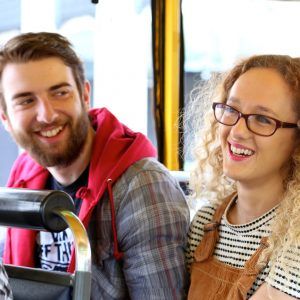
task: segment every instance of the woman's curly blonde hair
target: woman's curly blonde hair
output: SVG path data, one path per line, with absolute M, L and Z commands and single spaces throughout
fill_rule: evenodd
M 194 92 L 197 96 L 190 100 L 190 104 L 186 112 L 185 122 L 189 124 L 189 128 L 193 128 L 194 133 L 192 147 L 195 158 L 195 164 L 191 173 L 190 186 L 193 193 L 191 197 L 208 199 L 215 206 L 220 204 L 225 197 L 236 191 L 236 186 L 234 181 L 224 175 L 222 167 L 223 160 L 221 151 L 221 147 L 218 135 L 218 124 L 215 120 L 211 106 L 213 102 L 220 102 L 225 103 L 231 88 L 237 79 L 244 73 L 253 68 L 271 68 L 280 73 L 289 87 L 294 99 L 294 109 L 298 115 L 298 119 L 300 119 L 300 59 L 282 55 L 256 55 L 241 61 L 237 64 L 228 72 L 222 75 L 214 75 L 207 85 L 198 87 Z M 270 263 L 273 267 L 278 260 L 286 267 L 288 266 L 287 255 L 293 248 L 300 246 L 300 146 L 295 149 L 291 161 L 291 168 L 288 176 L 285 180 L 285 191 L 283 198 L 276 212 L 276 216 L 272 226 L 272 233 L 268 240 L 269 246 L 262 255 L 261 262 L 270 256 Z M 203 122 L 203 110 L 208 112 L 205 116 Z M 300 133 L 296 136 L 300 141 Z M 272 272 L 276 268 L 270 268 Z

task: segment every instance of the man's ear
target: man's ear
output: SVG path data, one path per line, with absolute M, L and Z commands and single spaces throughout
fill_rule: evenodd
M 10 132 L 10 130 L 9 121 L 6 113 L 2 110 L 0 110 L 0 113 L 1 121 L 6 131 Z
M 299 147 L 300 145 L 300 120 L 297 121 L 297 125 L 298 129 L 297 127 L 298 130 L 296 136 L 296 147 Z
M 83 96 L 82 94 L 83 102 L 84 106 L 87 112 L 90 108 L 90 95 L 91 87 L 89 82 L 87 81 L 85 81 L 83 88 Z

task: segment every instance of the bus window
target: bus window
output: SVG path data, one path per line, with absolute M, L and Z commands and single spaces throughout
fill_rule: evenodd
M 151 0 L 102 0 L 95 4 L 88 0 L 18 0 L 10 1 L 0 0 L 0 45 L 19 33 L 34 31 L 47 31 L 60 33 L 67 37 L 73 44 L 76 51 L 80 56 L 84 64 L 87 78 L 92 85 L 91 94 L 92 107 L 107 107 L 124 123 L 136 131 L 140 131 L 147 135 L 156 146 L 156 139 L 154 131 L 154 121 L 152 115 L 152 96 L 153 82 L 151 44 Z M 19 150 L 5 130 L 1 126 L 0 131 L 0 143 L 5 144 L 4 150 L 6 159 L 0 163 L 0 185 L 4 187 L 13 162 L 18 154 Z

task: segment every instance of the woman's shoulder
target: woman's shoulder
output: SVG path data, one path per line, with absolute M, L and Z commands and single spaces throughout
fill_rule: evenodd
M 196 212 L 196 213 L 191 223 L 188 235 L 189 241 L 191 241 L 195 240 L 198 244 L 202 238 L 202 237 L 204 233 L 204 225 L 209 223 L 212 222 L 213 217 L 216 210 L 216 209 L 212 204 L 208 203 L 204 205 Z
M 198 210 L 192 220 L 188 234 L 188 239 L 186 253 L 186 258 L 188 265 L 189 266 L 193 260 L 194 253 L 197 247 L 201 241 L 203 237 L 204 233 L 204 225 L 209 223 L 212 221 L 216 208 L 212 204 L 208 203 L 206 203 Z
M 284 258 L 278 258 L 275 264 L 266 279 L 267 284 L 268 283 L 276 289 L 296 298 L 300 300 L 300 247 L 290 247 L 289 251 L 286 254 Z
M 204 230 L 203 229 L 204 225 L 211 222 L 213 217 L 216 210 L 216 207 L 210 203 L 208 202 L 206 202 L 196 213 L 192 220 L 190 228 L 190 232 L 192 231 L 196 231 L 200 229 Z

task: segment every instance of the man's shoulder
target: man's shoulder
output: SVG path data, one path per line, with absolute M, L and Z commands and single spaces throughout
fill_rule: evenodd
M 169 172 L 169 170 L 161 163 L 155 158 L 151 157 L 147 157 L 139 160 L 132 164 L 133 165 L 129 168 L 135 169 L 135 173 L 138 170 L 148 170 L 156 171 Z
M 25 169 L 26 171 L 27 172 L 31 170 L 35 170 L 37 169 L 39 170 L 43 168 L 34 160 L 32 158 L 27 152 L 22 152 L 17 158 L 14 163 L 13 167 L 16 168 L 21 169 L 19 170 Z
M 114 191 L 117 198 L 123 198 L 126 194 L 128 199 L 130 198 L 129 194 L 132 195 L 138 193 L 143 199 L 142 194 L 148 198 L 154 193 L 157 195 L 165 195 L 162 197 L 158 196 L 157 198 L 161 201 L 166 201 L 166 199 L 171 199 L 175 202 L 184 202 L 186 205 L 184 194 L 179 184 L 166 167 L 154 158 L 144 158 L 137 161 L 130 166 L 116 182 L 114 186 Z
M 11 170 L 10 177 L 8 182 L 9 186 L 14 181 L 21 179 L 26 181 L 31 179 L 35 177 L 43 172 L 45 172 L 45 169 L 38 164 L 25 152 L 22 152 L 18 157 L 14 163 Z
M 15 162 L 21 165 L 28 164 L 36 164 L 36 162 L 30 157 L 28 153 L 24 151 L 25 152 L 23 152 L 17 157 Z
M 155 158 L 154 158 L 148 157 L 150 158 L 144 158 L 135 162 L 125 171 L 124 176 L 125 177 L 130 180 L 136 177 L 145 176 L 150 177 L 148 178 L 152 180 L 165 181 L 169 181 L 175 184 L 176 184 L 176 180 L 173 177 L 168 169 L 161 163 Z

